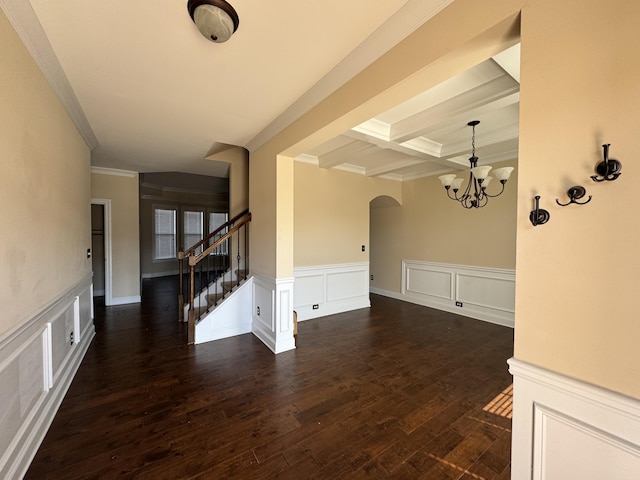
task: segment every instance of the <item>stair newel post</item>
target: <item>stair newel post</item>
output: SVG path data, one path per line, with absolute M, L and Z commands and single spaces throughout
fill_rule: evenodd
M 245 280 L 247 278 L 249 269 L 248 246 L 248 242 L 249 234 L 248 229 L 249 231 L 249 223 L 248 221 L 245 225 L 245 231 L 244 229 L 245 234 L 244 245 L 244 257 L 245 261 L 244 276 Z M 251 221 L 251 213 L 249 213 L 248 220 Z
M 214 262 L 215 274 L 214 295 L 215 301 L 214 305 L 217 305 L 219 296 L 218 294 L 219 284 L 219 280 L 220 274 L 223 270 L 223 266 L 221 263 L 222 251 L 219 245 L 215 249 L 215 255 Z
M 241 279 L 239 267 L 240 269 L 240 261 L 241 257 L 240 252 L 240 231 L 237 231 L 235 235 L 236 235 L 237 241 L 237 254 L 236 259 L 237 263 L 236 268 L 236 277 L 237 281 L 236 286 L 240 286 L 240 277 Z
M 179 251 L 178 254 L 178 284 L 179 282 L 178 289 L 179 315 L 179 321 L 184 321 L 184 311 L 183 280 L 183 269 L 184 251 Z
M 207 253 L 206 258 L 207 265 L 206 268 L 206 274 L 207 278 L 206 285 L 206 294 L 207 308 L 207 312 L 209 311 L 210 307 L 209 303 L 210 287 L 212 281 L 211 274 L 212 269 L 211 268 L 211 255 Z M 213 277 L 215 278 L 215 269 Z
M 189 294 L 190 298 L 189 308 L 188 327 L 188 344 L 194 344 L 195 340 L 195 329 L 196 311 L 194 306 L 195 298 L 195 265 L 193 261 L 196 258 L 192 256 L 189 258 L 190 292 Z

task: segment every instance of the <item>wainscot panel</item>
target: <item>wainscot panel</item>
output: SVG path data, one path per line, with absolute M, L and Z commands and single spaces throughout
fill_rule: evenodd
M 515 288 L 515 270 L 510 270 L 406 260 L 402 261 L 402 288 L 400 294 L 372 288 L 372 292 L 410 302 L 506 326 L 513 327 L 514 323 Z
M 293 308 L 291 302 L 294 278 L 271 278 L 253 274 L 253 282 L 252 309 L 253 307 L 252 333 L 276 354 L 296 348 L 293 333 Z
M 92 301 L 91 276 L 90 274 L 49 305 L 0 339 L 0 439 L 0 478 L 22 478 L 42 441 L 66 393 L 95 333 L 92 318 Z
M 635 480 L 640 478 L 640 400 L 624 396 L 544 369 L 512 358 L 508 361 L 514 379 L 513 402 L 512 478 L 548 480 L 565 479 L 598 479 Z
M 302 321 L 310 319 L 357 309 L 370 307 L 369 290 L 369 262 L 362 263 L 310 266 L 294 268 L 293 308 L 296 312 L 298 321 Z

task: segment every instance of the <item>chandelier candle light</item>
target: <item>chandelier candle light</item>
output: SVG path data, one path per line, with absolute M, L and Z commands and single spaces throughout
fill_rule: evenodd
M 475 128 L 481 121 L 475 120 L 468 123 L 472 128 L 472 155 L 469 159 L 470 165 L 469 181 L 463 193 L 458 195 L 461 186 L 465 178 L 456 178 L 456 174 L 451 174 L 443 175 L 438 177 L 443 186 L 445 187 L 448 197 L 459 202 L 465 208 L 481 208 L 488 204 L 488 199 L 496 197 L 504 192 L 506 183 L 515 167 L 504 167 L 495 169 L 493 173 L 500 182 L 502 187 L 500 191 L 496 194 L 491 195 L 486 192 L 486 189 L 493 177 L 487 176 L 492 168 L 491 166 L 477 166 L 478 158 L 475 154 Z

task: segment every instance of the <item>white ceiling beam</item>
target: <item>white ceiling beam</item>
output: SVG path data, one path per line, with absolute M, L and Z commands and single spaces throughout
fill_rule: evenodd
M 370 177 L 374 177 L 391 174 L 401 169 L 406 167 L 424 163 L 426 162 L 416 159 L 412 159 L 408 158 L 403 160 L 398 160 L 374 167 L 365 167 L 365 176 Z
M 372 144 L 382 149 L 392 150 L 404 154 L 421 158 L 427 158 L 427 153 L 426 148 L 424 151 L 416 148 L 412 148 L 398 144 L 397 143 L 369 136 L 360 132 L 354 130 L 350 130 L 344 134 L 344 135 L 356 140 Z
M 481 137 L 476 137 L 476 149 L 478 150 L 489 147 L 493 145 L 518 139 L 519 135 L 519 124 L 515 123 L 508 125 L 503 125 L 488 132 L 483 132 Z M 443 146 L 441 158 L 445 159 L 465 154 L 471 156 L 471 134 L 469 138 Z
M 503 69 L 519 83 L 520 83 L 520 43 L 519 43 L 491 58 Z
M 344 163 L 349 163 L 353 161 L 354 157 L 358 157 L 364 155 L 373 153 L 379 150 L 374 145 L 359 141 L 353 141 L 347 145 L 318 156 L 318 165 L 322 168 L 331 168 Z
M 497 108 L 519 102 L 519 84 L 506 74 L 461 94 L 422 112 L 395 123 L 391 127 L 391 140 L 396 142 L 401 143 L 425 134 L 431 128 L 460 115 L 469 116 L 472 112 L 476 114 L 482 111 L 491 111 Z
M 352 131 L 360 133 L 365 135 L 371 137 L 386 141 L 390 141 L 391 126 L 387 123 L 379 120 L 374 118 L 352 128 Z

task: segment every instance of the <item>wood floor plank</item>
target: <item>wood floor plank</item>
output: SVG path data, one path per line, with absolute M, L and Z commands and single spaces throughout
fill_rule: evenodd
M 274 355 L 251 333 L 196 346 L 186 346 L 186 325 L 176 322 L 175 277 L 145 280 L 141 304 L 112 307 L 96 306 L 96 336 L 27 474 L 26 479 L 276 479 L 350 479 L 401 478 L 499 480 L 509 479 L 511 419 L 484 408 L 512 383 L 505 361 L 512 356 L 513 330 L 372 294 L 372 307 L 299 323 L 296 350 Z

